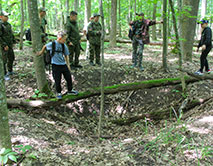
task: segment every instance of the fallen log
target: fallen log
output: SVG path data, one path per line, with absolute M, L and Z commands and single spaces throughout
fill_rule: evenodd
M 190 76 L 201 80 L 207 80 L 205 79 L 213 80 L 213 75 L 209 73 L 210 74 L 207 73 L 203 75 L 198 75 L 192 72 L 186 70 L 180 69 L 179 70 L 186 73 Z
M 130 124 L 143 119 L 147 118 L 152 120 L 157 121 L 161 120 L 166 119 L 171 115 L 171 109 L 167 109 L 167 110 L 154 111 L 149 113 L 143 114 L 141 115 L 128 118 L 122 118 L 114 120 L 112 120 L 112 123 L 123 126 L 124 125 L 130 125 Z M 208 98 L 200 100 L 194 100 L 186 104 L 182 110 L 182 113 L 184 113 L 196 107 L 197 106 L 201 105 L 207 102 L 212 99 L 213 99 L 213 97 L 208 97 Z M 174 115 L 175 118 L 178 115 Z
M 70 103 L 79 100 L 84 99 L 95 96 L 99 96 L 101 92 L 99 88 L 93 88 L 89 90 L 81 93 L 80 93 L 76 96 L 64 96 L 62 100 L 57 100 L 56 98 L 41 100 L 33 100 L 25 99 L 27 100 L 21 99 L 23 100 L 17 99 L 7 99 L 8 106 L 11 107 L 19 107 L 17 106 L 36 108 L 47 107 L 54 106 L 58 106 L 62 104 Z M 181 78 L 163 78 L 165 79 L 149 80 L 138 82 L 123 84 L 121 84 L 110 86 L 104 88 L 104 94 L 106 95 L 111 94 L 115 94 L 120 92 L 137 90 L 142 89 L 148 89 L 156 87 L 171 85 L 176 85 L 181 83 Z M 185 76 L 186 83 L 192 83 L 198 81 L 199 81 L 199 79 Z

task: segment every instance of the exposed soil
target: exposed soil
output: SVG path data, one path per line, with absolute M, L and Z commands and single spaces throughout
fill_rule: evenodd
M 56 107 L 47 109 L 41 109 L 11 108 L 9 114 L 12 141 L 14 145 L 16 144 L 29 145 L 33 147 L 21 164 L 25 166 L 54 166 L 58 165 L 75 166 L 85 166 L 89 165 L 108 166 L 125 166 L 182 165 L 211 165 L 213 161 L 213 99 L 208 100 L 207 102 L 190 110 L 183 115 L 181 120 L 177 120 L 174 115 L 175 111 L 178 115 L 178 110 L 186 99 L 189 101 L 205 99 L 209 97 L 213 97 L 213 81 L 206 80 L 187 85 L 187 94 L 181 93 L 181 85 L 173 86 L 168 86 L 130 92 L 123 92 L 118 94 L 105 96 L 105 112 L 103 120 L 102 131 L 104 138 L 98 144 L 97 134 L 97 130 L 100 106 L 100 97 L 95 97 Z M 114 49 L 106 48 L 105 61 L 105 86 L 110 85 L 163 78 L 175 77 L 179 77 L 178 66 L 178 57 L 169 52 L 168 59 L 169 72 L 165 73 L 162 68 L 161 58 L 161 47 L 157 46 L 145 46 L 143 65 L 146 71 L 142 72 L 138 68 L 131 69 L 131 45 L 123 44 Z M 12 77 L 11 81 L 6 82 L 7 92 L 7 98 L 29 98 L 33 95 L 36 88 L 36 81 L 33 66 L 31 49 L 27 47 L 22 51 L 15 50 L 16 58 L 15 71 L 18 73 Z M 74 88 L 79 91 L 84 91 L 92 87 L 100 86 L 101 67 L 96 66 L 92 68 L 83 54 L 80 61 L 84 68 L 72 71 Z M 171 110 L 171 115 L 166 119 L 159 121 L 155 121 L 151 119 L 140 120 L 128 126 L 121 126 L 113 124 L 112 121 L 119 118 L 127 118 L 159 110 Z M 193 63 L 184 63 L 184 69 L 191 71 L 196 71 L 199 67 L 199 54 L 194 52 L 193 59 Z M 54 91 L 54 85 L 51 73 L 46 72 L 50 85 Z M 213 63 L 212 52 L 208 58 L 211 67 Z M 66 93 L 66 86 L 63 80 L 63 92 Z M 36 159 L 31 159 L 30 154 L 36 155 Z

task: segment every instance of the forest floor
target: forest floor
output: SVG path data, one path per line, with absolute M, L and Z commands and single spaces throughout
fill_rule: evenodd
M 192 108 L 180 116 L 174 116 L 185 100 L 186 101 L 203 100 L 213 96 L 213 81 L 209 80 L 205 80 L 187 85 L 186 93 L 182 93 L 180 85 L 172 86 L 165 86 L 142 90 L 118 93 L 118 94 L 105 96 L 105 112 L 103 120 L 102 133 L 104 137 L 99 141 L 97 137 L 97 129 L 100 106 L 100 97 L 95 97 L 82 100 L 65 105 L 47 109 L 11 108 L 9 114 L 11 134 L 14 150 L 18 151 L 17 145 L 29 145 L 33 147 L 26 155 L 21 165 L 26 166 L 100 166 L 159 166 L 163 165 L 192 166 L 198 165 L 209 166 L 213 164 L 213 97 L 201 105 Z M 156 79 L 165 78 L 172 78 L 181 76 L 178 70 L 178 57 L 169 51 L 168 58 L 168 66 L 169 70 L 166 74 L 162 68 L 162 47 L 158 46 L 145 46 L 143 64 L 146 71 L 142 72 L 137 68 L 131 69 L 131 45 L 127 44 L 118 44 L 118 47 L 111 49 L 106 46 L 105 53 L 105 86 L 110 85 Z M 7 98 L 27 99 L 34 95 L 36 86 L 35 72 L 33 68 L 32 53 L 30 48 L 25 46 L 24 51 L 15 50 L 16 57 L 15 68 L 16 75 L 12 76 L 10 81 L 6 82 Z M 93 67 L 89 65 L 83 53 L 80 62 L 84 68 L 72 71 L 74 88 L 81 92 L 93 87 L 100 86 L 101 68 L 97 66 Z M 111 121 L 113 120 L 132 117 L 147 113 L 166 109 L 170 111 L 171 116 L 158 121 L 148 118 L 139 120 L 129 125 L 118 126 Z M 183 68 L 193 72 L 198 70 L 199 66 L 199 53 L 194 52 L 193 59 L 193 63 L 188 62 L 183 64 Z M 211 67 L 213 67 L 213 54 L 211 53 L 208 58 Z M 53 82 L 51 74 L 47 72 L 49 83 Z M 67 90 L 64 82 L 63 82 L 63 93 Z

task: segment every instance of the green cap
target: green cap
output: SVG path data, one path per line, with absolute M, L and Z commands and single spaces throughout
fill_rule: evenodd
M 39 7 L 39 13 L 42 12 L 46 12 L 47 10 L 45 8 L 41 7 L 40 9 Z
M 1 14 L 1 16 L 9 16 L 10 14 L 5 11 L 2 11 Z
M 92 17 L 96 17 L 101 15 L 97 13 L 96 13 L 92 15 L 94 16 Z

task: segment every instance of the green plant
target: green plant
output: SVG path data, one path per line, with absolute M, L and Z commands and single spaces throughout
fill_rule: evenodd
M 7 163 L 9 159 L 12 161 L 17 162 L 17 156 L 16 158 L 17 153 L 12 151 L 13 150 L 9 149 L 2 148 L 0 151 L 0 163 L 2 166 Z
M 31 149 L 32 149 L 32 146 L 28 145 L 24 146 L 25 145 L 18 145 L 14 147 L 17 148 L 20 152 L 25 153 Z
M 40 92 L 37 88 L 34 92 L 34 95 L 31 97 L 35 99 L 40 98 L 47 98 L 48 96 L 48 95 L 44 93 L 40 93 Z

